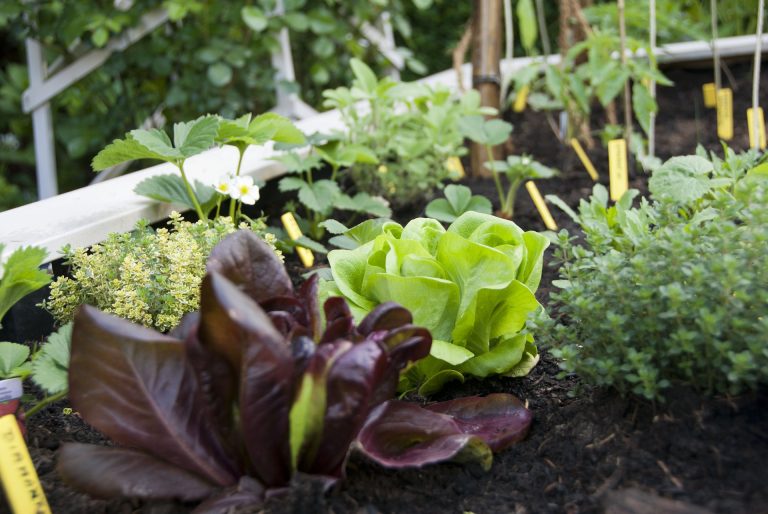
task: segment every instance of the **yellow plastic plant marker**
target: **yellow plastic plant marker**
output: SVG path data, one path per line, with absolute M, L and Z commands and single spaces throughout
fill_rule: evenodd
M 530 92 L 530 88 L 528 85 L 524 85 L 518 93 L 513 104 L 513 111 L 519 113 L 524 111 L 526 107 L 527 103 L 527 99 Z
M 545 202 L 536 185 L 533 181 L 526 181 L 526 188 L 538 211 L 547 229 L 552 230 L 557 230 L 558 228 Z
M 704 103 L 704 106 L 708 108 L 715 108 L 717 104 L 715 84 L 713 83 L 707 83 L 702 86 L 702 90 Z
M 579 141 L 575 138 L 571 138 L 570 144 L 579 158 L 583 165 L 594 182 L 598 181 L 598 174 L 596 169 L 586 153 L 583 148 Z
M 462 162 L 458 156 L 454 156 L 447 159 L 444 164 L 445 166 L 453 176 L 454 180 L 459 180 L 465 177 L 466 174 Z
M 610 196 L 612 201 L 618 201 L 621 197 L 628 189 L 628 174 L 627 151 L 626 141 L 623 139 L 609 140 L 608 147 L 609 166 L 610 188 Z
M 763 150 L 766 149 L 766 135 L 763 109 L 759 107 L 757 109 L 757 115 L 759 143 L 759 148 Z M 755 148 L 755 138 L 753 120 L 753 109 L 749 108 L 747 111 L 747 118 L 750 144 L 750 148 Z
M 295 241 L 303 235 L 294 216 L 291 212 L 287 212 L 281 216 L 281 220 L 290 238 Z M 296 246 L 296 251 L 303 265 L 308 268 L 314 264 L 314 256 L 310 249 Z
M 719 138 L 727 141 L 733 139 L 733 99 L 732 90 L 729 88 L 722 88 L 717 93 L 717 133 Z
M 51 511 L 41 486 L 26 445 L 19 429 L 16 418 L 12 415 L 0 416 L 0 478 L 2 482 L 6 497 L 14 514 L 50 514 Z

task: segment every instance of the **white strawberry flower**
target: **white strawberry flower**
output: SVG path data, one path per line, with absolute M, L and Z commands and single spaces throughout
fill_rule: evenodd
M 217 180 L 213 185 L 216 191 L 222 195 L 229 196 L 232 190 L 233 176 L 228 173 L 220 176 Z
M 229 195 L 232 199 L 237 200 L 247 205 L 254 205 L 256 201 L 260 198 L 259 188 L 253 182 L 253 178 L 247 176 L 245 177 L 237 177 L 231 182 Z

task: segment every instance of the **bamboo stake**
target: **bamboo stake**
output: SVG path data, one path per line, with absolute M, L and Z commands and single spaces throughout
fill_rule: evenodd
M 710 0 L 711 20 L 712 42 L 712 46 L 714 65 L 715 88 L 716 94 L 721 88 L 721 77 L 720 58 L 718 48 L 716 42 L 718 38 L 717 0 Z
M 474 5 L 472 39 L 472 74 L 473 86 L 480 93 L 482 106 L 499 109 L 501 84 L 500 69 L 500 60 L 502 48 L 502 5 L 501 0 L 475 0 Z M 491 176 L 492 172 L 486 169 L 484 164 L 487 160 L 482 145 L 472 144 L 471 149 L 471 172 L 473 176 Z M 497 146 L 495 158 L 500 158 L 501 154 Z
M 649 0 L 650 20 L 649 34 L 650 44 L 650 52 L 649 59 L 654 60 L 657 39 L 656 30 L 656 4 L 655 0 Z M 648 146 L 648 153 L 650 157 L 655 157 L 655 129 L 656 113 L 651 113 L 649 123 Z M 656 82 L 654 78 L 650 82 L 650 94 L 654 101 L 656 101 L 657 94 L 656 89 Z
M 625 70 L 627 66 L 626 43 L 625 10 L 625 4 L 624 0 L 617 0 L 617 5 L 619 22 L 620 42 L 620 52 L 622 66 Z M 624 113 L 625 123 L 624 138 L 628 149 L 630 146 L 630 142 L 632 125 L 631 95 L 629 81 L 628 79 L 624 85 Z
M 752 148 L 760 150 L 759 123 L 758 109 L 759 105 L 759 90 L 762 44 L 761 45 L 763 27 L 764 9 L 764 0 L 759 0 L 758 7 L 758 13 L 756 37 L 756 42 L 753 71 L 752 112 L 752 134 L 754 135 Z
M 511 0 L 504 0 L 504 12 L 505 34 L 505 56 L 506 60 L 511 60 L 514 55 L 514 28 L 513 21 Z

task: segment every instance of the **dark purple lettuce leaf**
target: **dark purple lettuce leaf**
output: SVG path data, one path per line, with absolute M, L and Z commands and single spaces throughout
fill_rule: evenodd
M 386 467 L 414 467 L 448 460 L 461 461 L 478 461 L 486 470 L 491 466 L 492 450 L 499 451 L 524 438 L 528 431 L 532 418 L 530 413 L 514 395 L 498 393 L 483 397 L 470 397 L 434 404 L 425 408 L 413 403 L 392 400 L 383 404 L 373 412 L 358 436 L 358 448 L 369 458 Z
M 290 346 L 281 334 L 275 329 L 262 309 L 225 277 L 212 272 L 205 277 L 202 288 L 200 338 L 203 345 L 226 355 L 240 380 L 239 398 L 240 422 L 246 448 L 256 477 L 266 486 L 284 484 L 290 480 L 289 420 L 288 416 L 293 396 L 293 360 Z
M 380 345 L 372 341 L 357 343 L 336 360 L 329 372 L 326 382 L 326 408 L 322 426 L 321 440 L 314 459 L 300 469 L 306 473 L 341 477 L 349 448 L 373 407 L 371 401 L 374 391 L 385 374 L 387 363 L 387 355 Z
M 366 457 L 383 466 L 391 468 L 419 467 L 429 464 L 455 460 L 460 462 L 469 461 L 478 462 L 487 470 L 492 462 L 492 451 L 479 437 L 463 433 L 451 417 L 427 410 L 414 403 L 392 400 L 379 406 L 371 415 L 359 434 L 357 441 L 358 448 Z
M 236 487 L 230 488 L 220 492 L 199 505 L 191 514 L 227 514 L 238 512 L 243 508 L 250 508 L 247 513 L 263 504 L 265 497 L 265 491 L 262 485 L 258 482 L 249 477 L 243 476 Z
M 358 332 L 365 335 L 375 331 L 388 330 L 392 330 L 412 323 L 412 317 L 411 312 L 395 302 L 386 302 L 379 305 L 374 309 L 363 319 L 358 327 Z
M 451 416 L 463 432 L 470 433 L 479 437 L 495 452 L 503 450 L 526 437 L 533 419 L 532 414 L 516 396 L 503 393 L 496 393 L 481 397 L 466 397 L 433 404 L 425 406 L 431 411 Z
M 292 284 L 283 264 L 275 254 L 272 248 L 250 230 L 239 230 L 226 237 L 214 247 L 208 258 L 206 267 L 207 271 L 218 273 L 226 277 L 255 301 L 260 303 L 271 298 L 282 296 L 293 296 L 293 289 Z
M 119 318 L 105 314 L 90 306 L 84 306 L 77 313 L 73 330 L 69 380 L 69 388 L 72 405 L 93 426 L 121 445 L 147 451 L 156 457 L 197 474 L 215 484 L 224 486 L 235 484 L 240 474 L 237 464 L 219 438 L 215 423 L 202 404 L 197 375 L 186 358 L 182 342 Z
M 347 339 L 351 339 L 354 335 L 355 331 L 354 320 L 350 310 L 345 300 L 340 297 L 334 297 L 327 299 L 324 305 L 324 311 L 326 319 L 326 328 L 319 341 L 320 345 L 340 338 Z
M 75 443 L 65 443 L 60 450 L 57 471 L 70 486 L 94 496 L 102 498 L 121 497 L 160 500 L 196 501 L 208 497 L 217 489 L 215 485 L 199 476 L 144 453 L 130 449 Z

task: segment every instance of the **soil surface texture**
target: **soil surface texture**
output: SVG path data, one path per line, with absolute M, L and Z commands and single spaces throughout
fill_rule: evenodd
M 559 380 L 557 363 L 543 347 L 541 363 L 526 377 L 493 379 L 449 385 L 432 401 L 493 392 L 510 392 L 527 402 L 535 417 L 528 439 L 495 456 L 492 469 L 487 473 L 475 467 L 446 464 L 397 472 L 383 469 L 353 454 L 347 469 L 348 479 L 326 496 L 313 483 L 301 483 L 290 496 L 270 499 L 266 506 L 252 512 L 285 513 L 504 513 L 681 512 L 768 513 L 768 389 L 744 396 L 705 398 L 685 388 L 674 389 L 665 405 L 618 397 L 613 391 L 585 387 L 574 375 Z M 189 512 L 193 506 L 172 503 L 150 504 L 129 500 L 97 501 L 72 490 L 55 474 L 56 451 L 62 442 L 71 441 L 110 444 L 98 433 L 86 425 L 76 413 L 64 414 L 65 401 L 47 408 L 28 423 L 30 451 L 54 513 L 156 513 Z M 676 68 L 665 71 L 675 83 L 674 88 L 659 88 L 660 112 L 657 123 L 657 154 L 662 158 L 693 153 L 698 143 L 723 154 L 716 136 L 715 112 L 702 106 L 701 85 L 712 80 L 710 68 Z M 513 143 L 516 154 L 524 152 L 563 172 L 559 178 L 538 182 L 542 194 L 556 194 L 573 207 L 590 194 L 593 183 L 570 148 L 558 143 L 543 113 L 528 112 L 506 116 L 514 123 Z M 747 147 L 746 109 L 750 96 L 751 65 L 744 63 L 729 64 L 734 86 L 735 137 L 730 143 L 737 151 Z M 524 188 L 520 190 L 514 220 L 526 230 L 545 230 Z M 600 182 L 607 185 L 607 153 L 598 143 L 588 152 L 600 173 Z M 557 270 L 546 268 L 538 296 L 545 306 L 550 305 L 549 291 Z M 467 180 L 475 193 L 496 198 L 491 180 Z M 630 186 L 646 192 L 647 175 L 640 171 L 631 171 Z M 564 214 L 552 208 L 557 224 L 577 235 L 578 229 Z M 285 200 L 270 192 L 271 183 L 261 196 L 279 210 Z M 403 222 L 424 212 L 421 205 L 396 215 Z M 289 268 L 295 276 L 304 271 L 289 256 Z M 768 105 L 768 90 L 762 90 L 762 105 Z M 0 495 L 0 514 L 9 511 Z M 595 127 L 603 124 L 599 114 L 592 120 Z

